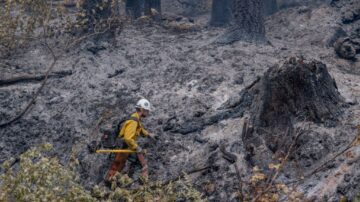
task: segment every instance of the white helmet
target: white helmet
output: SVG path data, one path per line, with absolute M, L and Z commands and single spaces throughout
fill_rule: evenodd
M 142 98 L 144 99 L 141 99 L 137 102 L 136 107 L 137 108 L 141 108 L 146 110 L 151 111 L 151 106 L 150 102 L 146 99 Z

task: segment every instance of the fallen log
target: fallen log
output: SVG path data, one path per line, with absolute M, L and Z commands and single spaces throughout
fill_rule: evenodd
M 46 75 L 44 74 L 40 74 L 42 75 L 22 75 L 18 76 L 8 79 L 0 79 L 0 86 L 5 86 L 14 85 L 19 83 L 38 82 L 39 82 L 45 79 Z M 48 77 L 51 78 L 62 78 L 67 76 L 72 75 L 73 72 L 70 70 L 64 70 L 66 71 L 61 71 L 55 72 L 49 75 Z

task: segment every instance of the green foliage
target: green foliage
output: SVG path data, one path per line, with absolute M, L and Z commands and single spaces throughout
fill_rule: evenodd
M 195 189 L 192 185 L 191 181 L 185 177 L 185 180 L 180 180 L 170 183 L 166 185 L 161 185 L 159 182 L 158 186 L 154 186 L 150 187 L 145 185 L 138 190 L 133 193 L 133 201 L 163 201 L 168 202 L 181 200 L 179 201 L 197 201 L 195 202 L 203 201 L 201 193 Z
M 92 195 L 94 197 L 101 201 L 108 201 L 106 200 L 116 201 L 121 200 L 130 202 L 134 201 L 139 202 L 172 202 L 180 200 L 181 201 L 194 201 L 198 202 L 205 201 L 202 197 L 201 193 L 195 189 L 192 185 L 191 181 L 185 177 L 185 180 L 180 180 L 166 184 L 163 184 L 159 182 L 153 184 L 147 183 L 143 185 L 136 189 L 129 188 L 129 186 L 133 184 L 133 180 L 126 175 L 122 175 L 118 174 L 114 176 L 112 180 L 111 191 L 108 190 L 103 187 L 96 186 L 93 188 Z
M 14 48 L 23 45 L 29 38 L 34 37 L 33 34 L 35 32 L 36 28 L 48 24 L 51 16 L 51 11 L 47 0 L 5 0 L 4 7 L 0 8 L 0 45 L 7 48 Z
M 57 158 L 53 157 L 53 158 L 46 157 L 45 153 L 53 147 L 47 143 L 41 147 L 32 149 L 31 149 L 20 156 L 20 162 L 18 170 L 15 171 L 9 167 L 9 162 L 4 162 L 3 167 L 5 173 L 1 175 L 0 197 L 0 201 L 81 201 L 86 202 L 91 201 L 95 201 L 95 199 L 77 182 L 78 178 L 75 173 L 60 164 Z
M 360 202 L 360 193 L 358 193 L 353 199 L 352 201 L 355 202 Z
M 64 6 L 68 1 L 56 1 L 56 2 L 44 0 L 4 0 L 4 6 L 0 8 L 0 55 L 7 55 L 17 49 L 24 47 L 33 41 L 39 41 L 48 38 L 63 36 L 67 34 L 78 37 L 83 31 L 100 32 L 110 28 L 114 30 L 122 27 L 124 19 L 115 12 L 119 4 L 117 0 L 97 0 L 95 5 L 88 6 L 84 6 L 85 3 L 94 1 L 85 1 L 77 0 L 76 7 L 78 8 L 70 10 Z
M 14 168 L 10 166 L 13 159 L 5 162 L 2 166 L 4 173 L 0 175 L 0 202 L 4 201 L 78 201 L 82 202 L 101 201 L 117 201 L 121 200 L 130 202 L 135 201 L 152 201 L 171 202 L 180 200 L 185 201 L 203 201 L 201 193 L 194 189 L 189 179 L 181 180 L 164 185 L 160 183 L 151 184 L 147 183 L 135 189 L 129 187 L 135 182 L 126 175 L 117 174 L 113 179 L 112 189 L 98 185 L 94 186 L 91 193 L 84 189 L 79 183 L 79 175 L 73 171 L 78 164 L 76 159 L 72 158 L 69 168 L 61 165 L 56 157 L 50 157 L 46 154 L 52 149 L 52 145 L 45 144 L 39 147 L 31 149 L 21 155 L 19 165 Z

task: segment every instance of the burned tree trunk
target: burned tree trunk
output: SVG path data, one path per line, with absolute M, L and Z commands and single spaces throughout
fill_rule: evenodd
M 210 25 L 215 26 L 221 26 L 225 25 L 229 23 L 231 19 L 231 0 L 213 0 L 212 6 L 212 10 L 211 15 Z
M 254 41 L 259 42 L 265 42 L 266 40 L 265 36 L 265 32 L 262 0 L 234 0 L 232 12 L 234 20 L 234 23 L 224 35 L 218 38 L 217 42 L 223 44 L 229 44 L 239 40 L 254 42 Z
M 278 11 L 277 1 L 275 0 L 263 0 L 263 11 L 265 16 L 268 16 L 273 14 Z
M 126 6 L 125 4 L 126 10 L 126 14 L 134 19 L 139 18 L 142 14 L 142 10 L 141 1 L 139 0 L 126 0 Z

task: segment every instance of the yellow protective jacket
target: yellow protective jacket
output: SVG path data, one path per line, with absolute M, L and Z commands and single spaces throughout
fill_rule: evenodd
M 136 142 L 138 137 L 142 134 L 143 136 L 147 137 L 149 134 L 149 132 L 145 130 L 140 120 L 140 117 L 138 113 L 135 113 L 131 115 L 131 117 L 136 118 L 140 121 L 138 122 L 134 120 L 128 120 L 123 124 L 122 128 L 119 133 L 119 137 L 123 138 L 124 142 L 128 145 L 131 150 L 136 150 L 138 146 Z

